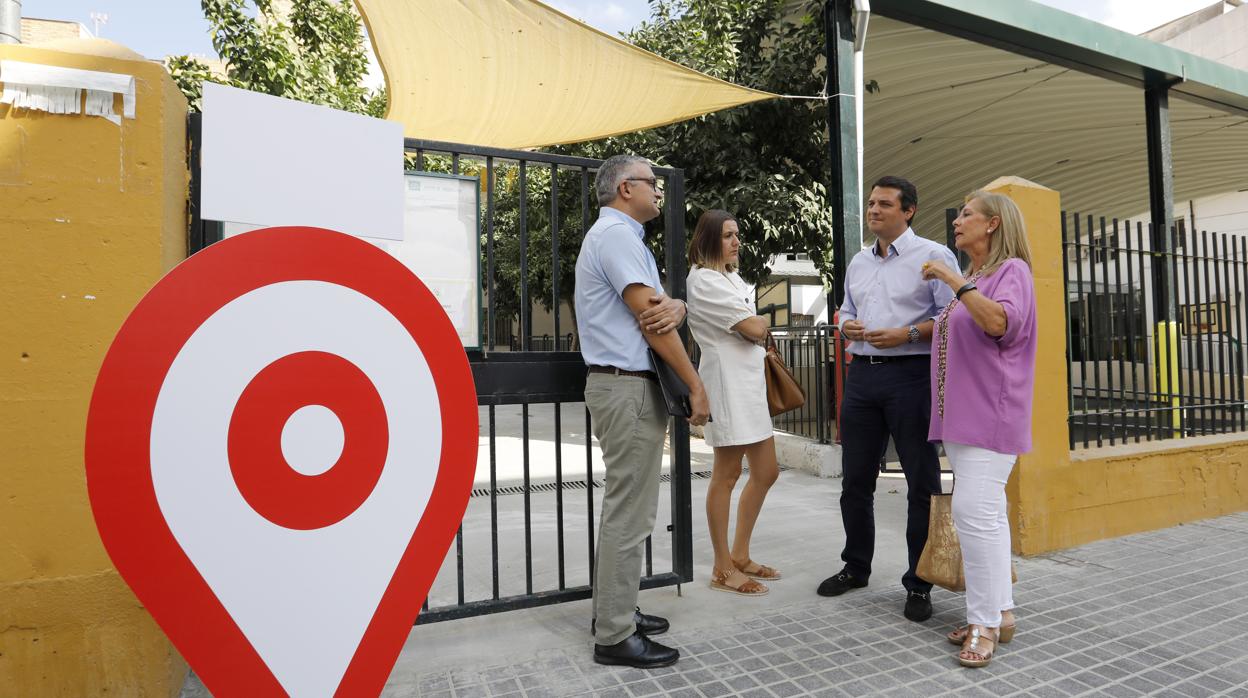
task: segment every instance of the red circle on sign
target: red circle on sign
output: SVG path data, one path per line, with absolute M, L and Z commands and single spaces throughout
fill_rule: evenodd
M 263 368 L 243 390 L 230 421 L 227 444 L 230 468 L 242 496 L 257 513 L 281 527 L 304 530 L 319 528 L 336 523 L 355 511 L 370 496 L 385 466 L 389 436 L 385 408 L 373 383 L 362 370 L 342 357 L 317 350 L 286 355 Z M 318 475 L 305 475 L 294 470 L 287 461 L 281 444 L 283 430 L 291 414 L 308 405 L 322 405 L 335 414 L 343 425 L 344 443 L 341 455 L 327 471 Z

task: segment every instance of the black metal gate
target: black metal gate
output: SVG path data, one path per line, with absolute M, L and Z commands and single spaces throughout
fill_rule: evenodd
M 482 278 L 485 301 L 481 311 L 482 349 L 467 352 L 476 381 L 482 433 L 477 473 L 488 471 L 488 482 L 478 482 L 454 544 L 423 607 L 418 624 L 589 598 L 593 578 L 596 499 L 603 482 L 595 477 L 590 415 L 583 405 L 585 367 L 576 345 L 575 327 L 561 320 L 561 307 L 569 306 L 574 272 L 560 261 L 574 256 L 584 233 L 596 218 L 591 208 L 592 176 L 602 161 L 578 157 L 407 139 L 407 170 L 480 177 L 481 197 Z M 670 483 L 670 540 L 646 541 L 646 565 L 642 589 L 682 584 L 693 579 L 688 423 L 672 420 L 666 481 Z M 662 265 L 669 296 L 685 297 L 684 177 L 681 170 L 654 167 L 665 188 L 665 211 L 648 236 Z M 191 188 L 189 246 L 192 253 L 221 239 L 222 224 L 199 217 L 199 114 L 189 118 Z M 534 464 L 549 469 L 550 463 L 536 463 L 532 455 L 531 410 L 548 410 L 553 418 L 553 478 L 532 478 Z M 500 441 L 520 452 L 521 475 L 514 484 L 499 483 Z M 550 309 L 552 328 L 535 338 L 533 331 L 535 303 Z M 565 463 L 564 448 L 567 426 L 583 457 Z M 519 434 L 500 433 L 500 423 L 514 426 L 518 416 Z M 553 525 L 535 525 L 534 518 L 549 519 L 553 513 Z

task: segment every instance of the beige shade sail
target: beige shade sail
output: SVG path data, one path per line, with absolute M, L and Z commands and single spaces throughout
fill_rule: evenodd
M 509 148 L 529 148 L 585 141 L 661 126 L 730 107 L 778 97 L 770 93 L 744 88 L 691 70 L 591 28 L 535 0 L 356 0 L 386 79 L 389 101 L 386 119 L 403 122 L 406 137 Z

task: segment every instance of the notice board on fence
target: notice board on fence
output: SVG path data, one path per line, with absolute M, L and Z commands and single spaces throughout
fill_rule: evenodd
M 433 293 L 453 323 L 465 348 L 476 349 L 481 348 L 480 325 L 481 292 L 480 273 L 479 201 L 480 184 L 478 177 L 407 172 L 404 176 L 404 237 L 402 241 L 372 240 L 408 267 Z

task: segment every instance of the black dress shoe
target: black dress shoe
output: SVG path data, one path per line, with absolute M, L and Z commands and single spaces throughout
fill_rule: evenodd
M 908 619 L 915 622 L 922 622 L 927 620 L 932 616 L 933 612 L 932 604 L 930 598 L 930 593 L 915 591 L 911 590 L 908 593 L 904 609 L 904 616 Z
M 653 635 L 660 634 L 669 630 L 670 625 L 667 619 L 657 616 L 643 614 L 638 607 L 635 611 L 634 618 L 634 622 L 637 630 L 648 636 Z M 596 620 L 591 620 L 591 634 L 596 633 Z
M 610 665 L 621 665 L 644 669 L 670 666 L 679 660 L 679 651 L 652 641 L 639 631 L 635 633 L 619 643 L 608 645 L 595 644 L 593 658 L 596 663 Z
M 634 620 L 637 630 L 648 636 L 664 633 L 669 630 L 670 626 L 669 621 L 665 618 L 657 616 L 644 614 L 637 608 L 634 615 Z
M 817 589 L 817 594 L 823 596 L 838 596 L 852 589 L 865 587 L 868 583 L 866 579 L 862 579 L 858 578 L 843 569 L 835 575 L 824 580 Z

